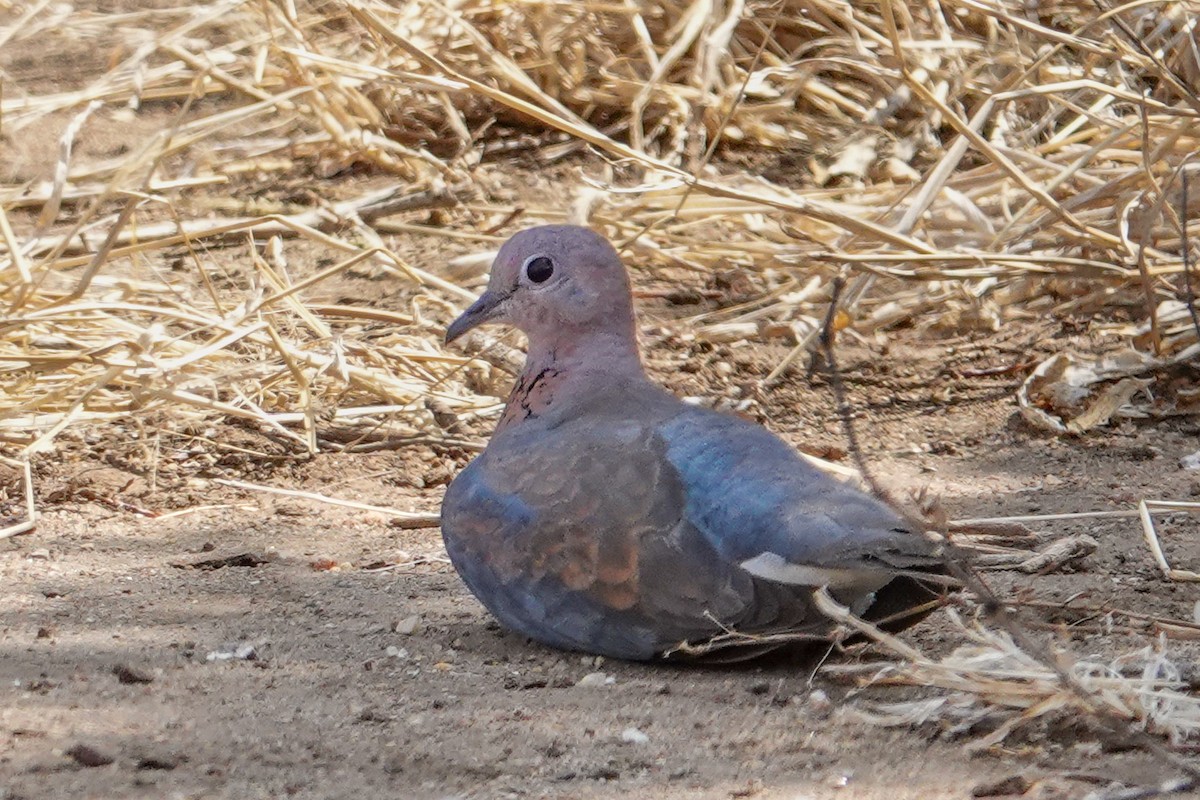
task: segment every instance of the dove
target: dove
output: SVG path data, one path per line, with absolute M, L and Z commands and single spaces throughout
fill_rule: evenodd
M 494 258 L 486 291 L 446 329 L 447 344 L 484 323 L 502 323 L 523 331 L 529 340 L 526 361 L 485 450 L 456 476 L 444 494 L 440 526 L 449 559 L 469 590 L 504 627 L 551 647 L 637 662 L 667 657 L 751 658 L 784 644 L 827 642 L 836 625 L 814 606 L 813 591 L 823 589 L 853 612 L 899 630 L 937 606 L 934 587 L 922 578 L 943 573 L 943 561 L 934 546 L 888 505 L 812 466 L 776 435 L 749 420 L 683 402 L 648 377 L 640 357 L 630 279 L 616 251 L 604 237 L 582 226 L 554 225 L 526 229 L 507 240 Z

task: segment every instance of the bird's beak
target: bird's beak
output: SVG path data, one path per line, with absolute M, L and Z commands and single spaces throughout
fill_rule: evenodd
M 455 320 L 451 324 L 447 329 L 444 343 L 449 344 L 477 326 L 493 320 L 501 314 L 503 304 L 508 298 L 508 294 L 496 292 L 490 289 L 481 296 Z

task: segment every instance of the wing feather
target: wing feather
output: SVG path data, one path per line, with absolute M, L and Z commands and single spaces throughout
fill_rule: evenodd
M 690 409 L 663 424 L 659 430 L 667 446 L 667 457 L 687 486 L 686 516 L 727 559 L 762 577 L 783 582 L 853 586 L 884 582 L 897 570 L 935 568 L 942 563 L 935 549 L 924 537 L 909 530 L 906 522 L 886 504 L 824 473 L 800 458 L 787 444 L 763 428 L 740 419 L 701 409 Z

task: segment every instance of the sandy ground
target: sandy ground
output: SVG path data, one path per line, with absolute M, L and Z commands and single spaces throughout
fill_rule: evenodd
M 1153 759 L 1136 752 L 1115 752 L 1086 728 L 1045 730 L 1018 745 L 974 757 L 936 725 L 886 730 L 859 720 L 846 681 L 787 664 L 729 670 L 623 664 L 554 652 L 499 630 L 444 563 L 437 531 L 397 531 L 377 515 L 185 481 L 181 490 L 154 489 L 144 476 L 106 464 L 102 442 L 85 455 L 40 463 L 38 482 L 46 512 L 36 533 L 0 543 L 0 771 L 8 798 L 75 797 L 764 797 L 965 797 L 975 788 L 1016 774 L 1042 781 L 1043 795 L 1078 796 L 1105 778 L 1144 782 L 1167 774 Z M 874 357 L 846 364 L 879 474 L 893 487 L 931 486 L 955 517 L 1128 507 L 1139 496 L 1182 497 L 1200 490 L 1176 459 L 1195 448 L 1195 429 L 1185 424 L 1111 430 L 1083 441 L 1049 441 L 1015 421 L 1009 397 L 960 403 L 904 402 L 903 374 L 935 363 L 927 347 L 924 356 Z M 1051 602 L 1082 595 L 1118 607 L 1190 619 L 1196 589 L 1160 579 L 1131 520 L 1059 529 L 1086 530 L 1101 542 L 1081 573 L 1040 576 L 991 573 L 1008 595 Z M 329 455 L 272 467 L 269 482 L 406 509 L 436 510 L 445 479 L 467 456 L 428 448 L 361 456 Z M 824 392 L 796 379 L 766 400 L 765 417 L 791 441 L 813 450 L 836 442 L 836 422 Z M 946 649 L 945 620 L 936 614 L 909 635 L 919 647 Z M 149 510 L 224 504 L 166 520 L 145 518 L 113 502 Z M 1184 545 L 1171 525 L 1172 554 L 1183 563 L 1197 563 L 1194 522 Z M 1117 637 L 1069 643 L 1084 655 L 1130 644 Z M 244 553 L 254 556 L 216 570 L 188 565 Z M 673 382 L 690 393 L 707 373 L 703 370 Z M 614 680 L 598 687 L 578 683 L 596 671 Z M 250 659 L 223 658 L 241 647 Z

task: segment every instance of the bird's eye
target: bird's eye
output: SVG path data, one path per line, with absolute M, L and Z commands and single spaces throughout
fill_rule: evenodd
M 536 256 L 528 261 L 525 266 L 525 273 L 529 280 L 534 283 L 542 283 L 549 279 L 553 274 L 554 270 L 554 265 L 550 258 L 543 256 Z

